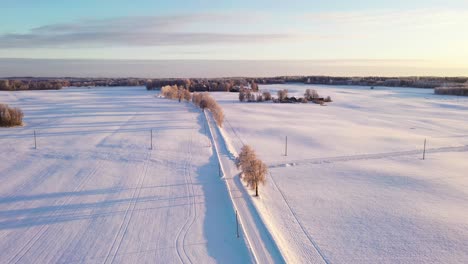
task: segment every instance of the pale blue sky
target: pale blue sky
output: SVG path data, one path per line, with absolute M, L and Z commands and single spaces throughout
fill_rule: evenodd
M 466 33 L 468 26 L 468 0 L 395 0 L 391 1 L 371 0 L 354 1 L 334 0 L 329 1 L 297 0 L 284 1 L 272 0 L 251 0 L 225 1 L 203 0 L 198 1 L 112 0 L 86 0 L 74 1 L 52 0 L 1 0 L 0 33 L 0 58 L 70 58 L 103 59 L 212 59 L 300 60 L 358 60 L 365 65 L 365 60 L 380 60 L 388 64 L 400 64 L 429 67 L 434 64 L 450 67 L 468 68 L 468 37 Z

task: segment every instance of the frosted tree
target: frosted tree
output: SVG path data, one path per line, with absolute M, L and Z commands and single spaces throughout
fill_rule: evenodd
M 252 147 L 248 145 L 244 145 L 241 149 L 241 151 L 238 158 L 237 159 L 237 165 L 238 169 L 240 167 L 244 168 L 248 166 L 249 163 L 250 165 L 250 161 L 256 159 L 256 155 L 255 152 Z
M 320 97 L 317 92 L 316 90 L 312 89 L 306 89 L 306 91 L 304 95 L 304 96 L 307 100 L 312 101 L 315 99 L 319 98 Z
M 264 91 L 262 94 L 265 101 L 269 101 L 272 100 L 272 97 L 270 92 L 268 91 Z
M 277 92 L 279 101 L 283 101 L 287 99 L 288 95 L 288 90 L 286 89 L 282 90 L 280 90 Z
M 254 189 L 255 189 L 255 196 L 259 196 L 258 191 L 259 184 L 263 184 L 266 182 L 267 166 L 262 161 L 258 159 L 253 159 L 255 160 L 251 160 L 244 170 L 244 178 L 243 178 L 247 185 Z
M 240 89 L 239 94 L 239 101 L 244 102 L 246 98 L 246 94 L 245 89 Z

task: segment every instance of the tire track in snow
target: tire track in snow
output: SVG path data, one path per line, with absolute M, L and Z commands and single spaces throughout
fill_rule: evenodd
M 190 223 L 183 237 L 182 243 L 183 249 L 185 254 L 189 260 L 190 264 L 192 262 L 189 256 L 186 251 L 185 244 L 186 246 L 186 237 L 197 218 L 197 213 L 195 191 L 193 186 L 194 186 L 191 172 L 192 166 L 192 149 L 193 139 L 192 135 L 190 139 L 189 150 L 189 154 L 188 171 L 187 169 L 188 175 L 189 183 L 191 191 L 192 201 L 192 205 L 193 211 L 194 213 Z
M 193 190 L 193 186 L 191 178 L 190 169 L 190 165 L 192 158 L 192 137 L 191 135 L 189 144 L 188 149 L 189 158 L 185 160 L 184 165 L 184 180 L 186 185 L 187 195 L 192 198 L 190 201 L 190 208 L 189 215 L 180 230 L 178 231 L 175 242 L 175 246 L 176 252 L 181 263 L 192 263 L 190 258 L 187 253 L 185 247 L 185 242 L 186 236 L 190 228 L 195 220 L 196 210 L 195 199 Z
M 98 147 L 105 146 L 106 141 L 110 140 L 112 137 L 121 132 L 118 132 L 125 126 L 126 126 L 135 119 L 137 118 L 136 114 L 138 113 L 134 111 L 133 115 L 126 120 L 124 122 L 117 126 L 117 128 L 110 134 L 102 137 L 99 142 L 94 146 Z
M 108 253 L 105 258 L 103 263 L 113 263 L 119 251 L 125 236 L 127 233 L 129 225 L 134 214 L 134 210 L 139 199 L 144 181 L 146 177 L 149 165 L 149 162 L 151 158 L 151 152 L 148 153 L 146 158 L 143 166 L 144 166 L 139 176 L 137 184 L 137 189 L 136 187 L 134 191 L 130 203 L 125 212 L 124 217 L 119 228 L 119 230 L 114 238 L 112 245 Z
M 32 239 L 28 241 L 12 259 L 7 263 L 18 263 L 31 249 L 40 239 L 46 232 L 50 227 L 50 225 L 43 225 L 36 234 L 33 235 Z M 96 173 L 103 165 L 102 162 L 98 162 L 97 166 L 93 169 L 91 173 L 90 172 L 72 192 L 77 192 L 81 190 L 86 184 Z M 57 208 L 48 216 L 53 217 L 57 215 L 65 205 L 66 205 L 74 198 L 71 194 L 63 203 L 59 204 Z M 15 258 L 19 258 L 18 259 L 14 261 Z M 54 204 L 55 207 L 58 204 Z
M 405 151 L 395 152 L 380 153 L 372 154 L 368 154 L 354 155 L 333 157 L 308 159 L 291 161 L 284 163 L 280 162 L 272 163 L 268 165 L 269 168 L 273 168 L 293 166 L 313 164 L 318 164 L 338 162 L 342 162 L 360 160 L 381 159 L 386 158 L 403 156 L 416 155 L 422 154 L 423 150 L 420 149 L 416 150 Z M 426 149 L 426 154 L 434 153 L 455 152 L 464 152 L 468 151 L 468 145 L 463 146 L 453 147 L 446 147 Z

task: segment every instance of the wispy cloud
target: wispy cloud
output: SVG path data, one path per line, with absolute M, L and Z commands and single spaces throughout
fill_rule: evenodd
M 422 28 L 429 28 L 449 26 L 453 26 L 457 27 L 467 25 L 468 11 L 464 10 L 444 9 L 439 9 L 421 8 L 423 9 L 404 10 L 388 9 L 349 11 L 324 12 L 316 13 L 309 13 L 304 16 L 309 22 L 314 22 L 323 25 L 340 25 L 347 28 L 356 27 L 382 27 L 384 28 L 397 26 L 403 29 Z
M 275 33 L 271 34 L 255 33 L 243 33 L 223 31 L 212 29 L 211 25 L 239 23 L 239 19 L 231 15 L 217 14 L 197 14 L 193 15 L 152 16 L 138 17 L 125 17 L 97 20 L 86 20 L 73 23 L 53 24 L 32 28 L 29 32 L 21 34 L 17 33 L 0 35 L 0 48 L 40 48 L 63 47 L 92 47 L 115 46 L 171 46 L 194 45 L 249 43 L 256 42 L 280 41 L 296 37 L 287 33 Z M 205 31 L 198 31 L 196 27 L 205 28 Z M 240 23 L 247 23 L 245 19 Z

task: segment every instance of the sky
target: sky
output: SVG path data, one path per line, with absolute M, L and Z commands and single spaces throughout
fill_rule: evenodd
M 2 14 L 0 18 L 0 58 L 148 60 L 287 60 L 338 61 L 359 66 L 387 65 L 391 67 L 401 66 L 412 68 L 440 69 L 442 75 L 462 74 L 468 67 L 468 0 L 394 0 L 390 1 L 374 0 L 332 0 L 326 1 L 308 0 L 247 0 L 229 1 L 203 0 L 167 1 L 145 0 L 86 0 L 74 1 L 52 0 L 0 0 Z

